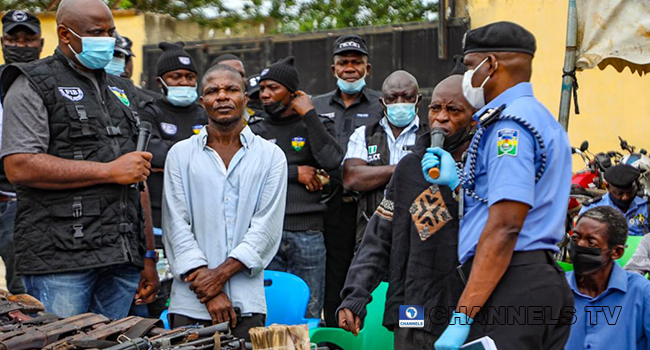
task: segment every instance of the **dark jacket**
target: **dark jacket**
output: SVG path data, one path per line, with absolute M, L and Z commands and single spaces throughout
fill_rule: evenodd
M 198 133 L 203 126 L 207 124 L 207 116 L 205 111 L 200 105 L 196 103 L 186 107 L 177 107 L 168 102 L 161 94 L 158 99 L 144 104 L 142 119 L 152 123 L 152 133 L 150 142 L 147 150 L 153 154 L 152 168 L 163 170 L 168 150 L 176 143 Z M 149 188 L 153 223 L 154 227 L 161 227 L 161 215 L 164 172 L 154 171 L 146 180 Z
M 296 115 L 283 118 L 276 118 L 269 116 L 265 118 L 254 118 L 249 121 L 249 126 L 254 133 L 273 142 L 283 150 L 287 158 L 288 166 L 288 176 L 287 201 L 285 214 L 284 229 L 289 231 L 324 230 L 323 215 L 327 206 L 321 202 L 321 191 L 309 192 L 304 184 L 298 182 L 298 166 L 309 166 L 329 172 L 339 168 L 344 155 L 342 149 L 337 143 L 334 137 L 333 123 L 327 118 L 319 117 L 313 109 L 303 117 Z
M 18 204 L 14 235 L 17 272 L 23 274 L 55 273 L 81 270 L 130 262 L 142 268 L 145 249 L 142 212 L 139 189 L 129 186 L 106 184 L 83 188 L 62 190 L 46 190 L 17 185 Z M 106 74 L 102 71 L 94 72 L 102 94 L 98 97 L 93 83 L 72 67 L 66 57 L 57 49 L 54 55 L 33 63 L 10 65 L 4 71 L 2 77 L 2 91 L 6 92 L 19 75 L 24 74 L 41 97 L 48 112 L 50 139 L 47 153 L 59 158 L 107 163 L 135 150 L 139 120 L 136 110 L 139 102 L 133 84 L 128 80 Z
M 429 184 L 422 175 L 421 162 L 426 146 L 430 144 L 430 137 L 426 134 L 417 140 L 417 149 L 400 161 L 386 190 L 386 196 L 370 220 L 362 242 L 349 270 L 344 288 L 341 294 L 343 301 L 339 309 L 347 308 L 363 319 L 366 314 L 365 307 L 371 300 L 371 293 L 387 275 L 389 283 L 383 325 L 391 330 L 398 325 L 399 305 L 424 305 L 425 323 L 424 330 L 438 335 L 443 332 L 447 324 L 447 319 L 437 320 L 440 326 L 434 325 L 431 321 L 435 316 L 430 314 L 435 307 L 449 308 L 455 307 L 464 287 L 455 267 L 459 265 L 457 256 L 458 236 L 458 204 L 449 188 Z

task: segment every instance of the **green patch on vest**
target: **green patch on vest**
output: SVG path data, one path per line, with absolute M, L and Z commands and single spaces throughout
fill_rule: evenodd
M 293 149 L 297 152 L 301 151 L 305 144 L 305 138 L 301 137 L 295 137 L 291 139 L 291 144 Z
M 130 102 L 124 90 L 120 89 L 117 87 L 115 87 L 109 86 L 109 88 L 122 103 L 128 107 L 130 106 Z

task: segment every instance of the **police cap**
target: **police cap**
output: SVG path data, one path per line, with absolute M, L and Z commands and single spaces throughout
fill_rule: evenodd
M 625 164 L 621 164 L 614 166 L 607 169 L 604 175 L 605 179 L 609 184 L 621 189 L 630 189 L 638 178 L 640 174 L 639 170 L 632 166 Z
M 334 44 L 333 55 L 337 55 L 344 52 L 357 52 L 362 54 L 368 56 L 368 52 L 366 42 L 361 36 L 357 35 L 344 35 L 337 38 Z
M 534 56 L 536 49 L 536 40 L 532 33 L 521 26 L 511 22 L 502 21 L 494 23 L 468 31 L 463 38 L 463 55 L 478 52 L 516 52 L 529 54 Z
M 2 17 L 3 33 L 5 34 L 18 27 L 24 27 L 28 29 L 35 34 L 41 34 L 41 25 L 40 21 L 37 17 L 32 14 L 25 11 L 19 10 L 13 10 L 8 12 Z

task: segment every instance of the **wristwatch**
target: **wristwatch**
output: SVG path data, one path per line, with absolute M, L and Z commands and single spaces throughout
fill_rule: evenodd
M 147 258 L 152 259 L 157 262 L 158 260 L 158 255 L 156 251 L 154 250 L 147 250 L 145 254 L 144 255 L 145 260 Z

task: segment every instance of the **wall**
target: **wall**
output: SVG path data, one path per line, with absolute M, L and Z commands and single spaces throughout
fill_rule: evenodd
M 594 69 L 576 73 L 579 85 L 578 100 L 581 114 L 575 116 L 572 104 L 572 113 L 570 118 L 569 133 L 572 145 L 577 146 L 586 138 L 590 143 L 590 151 L 620 150 L 617 135 L 621 136 L 635 146 L 650 149 L 650 131 L 648 114 L 650 110 L 650 77 L 634 74 L 627 68 L 619 74 L 611 65 L 604 70 Z M 536 36 L 538 49 L 534 62 L 532 81 L 536 95 L 556 117 L 558 113 L 566 37 L 566 28 L 568 0 L 466 0 L 472 28 L 503 20 L 515 22 L 527 28 Z M 575 155 L 574 160 L 574 168 L 578 169 L 584 166 Z
M 134 59 L 134 69 L 133 80 L 137 83 L 139 83 L 142 70 L 142 48 L 146 41 L 146 37 L 144 21 L 144 15 L 135 11 L 129 10 L 117 10 L 113 12 L 116 27 L 119 33 L 130 38 L 133 42 L 133 51 L 136 56 Z M 58 44 L 56 29 L 56 18 L 53 12 L 39 14 L 38 16 L 41 21 L 42 36 L 45 40 L 45 45 L 41 57 L 47 57 L 53 53 Z M 2 57 L 0 57 L 0 64 L 4 63 Z

